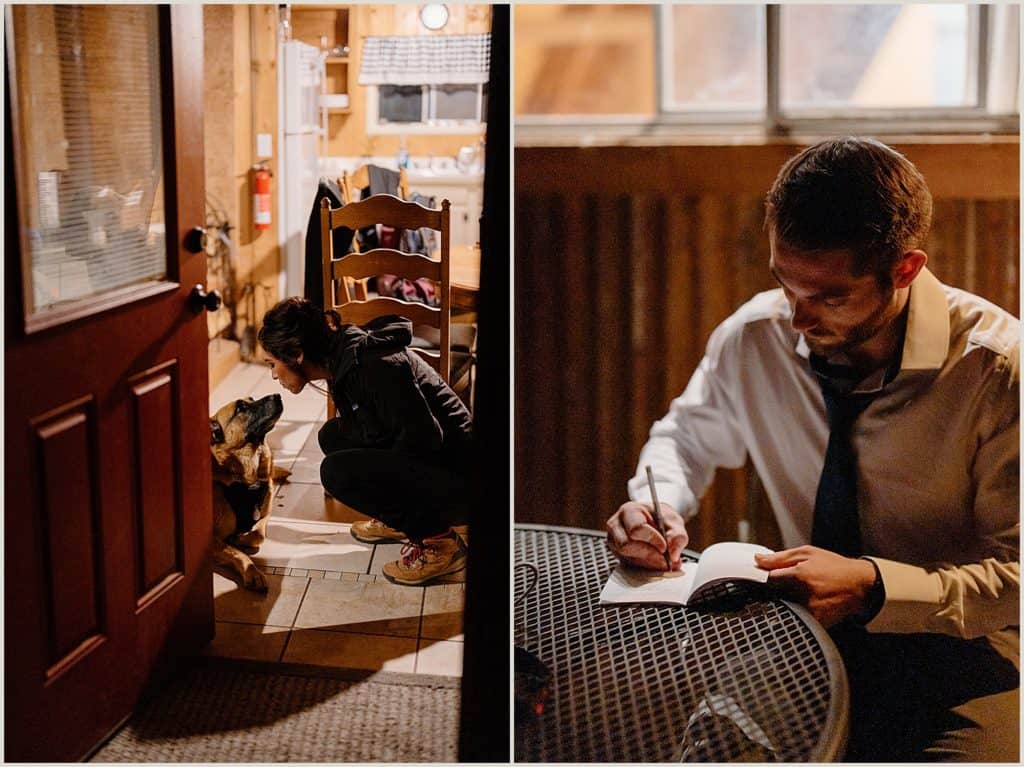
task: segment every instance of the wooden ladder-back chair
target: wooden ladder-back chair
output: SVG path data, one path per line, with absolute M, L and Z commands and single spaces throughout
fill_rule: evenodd
M 368 165 L 363 165 L 351 173 L 344 171 L 339 181 L 339 185 L 342 191 L 342 202 L 346 204 L 359 200 L 360 191 L 370 186 Z M 405 168 L 399 168 L 398 196 L 403 200 L 408 200 L 409 194 L 407 173 Z
M 441 209 L 432 209 L 388 195 L 375 195 L 363 200 L 349 203 L 340 208 L 331 208 L 328 199 L 321 200 L 321 232 L 323 252 L 324 309 L 336 309 L 344 322 L 362 325 L 377 317 L 394 314 L 438 330 L 440 341 L 436 350 L 413 347 L 413 351 L 419 354 L 451 385 L 451 356 L 450 202 L 443 199 Z M 440 250 L 439 259 L 388 248 L 377 248 L 365 251 L 334 256 L 332 230 L 343 226 L 355 231 L 378 222 L 403 229 L 430 228 L 440 232 Z M 392 274 L 411 280 L 425 277 L 435 283 L 440 297 L 440 307 L 432 307 L 420 302 L 404 301 L 390 297 L 371 296 L 365 299 L 351 299 L 344 285 L 348 278 L 359 280 L 378 274 Z M 328 401 L 328 417 L 334 417 L 333 401 Z
M 342 193 L 341 198 L 343 205 L 359 201 L 362 190 L 370 187 L 369 170 L 369 165 L 362 165 L 351 173 L 344 171 L 338 182 Z M 358 280 L 351 278 L 346 278 L 343 282 L 348 290 L 351 298 L 365 301 L 368 297 L 367 279 Z M 403 200 L 408 200 L 409 194 L 407 173 L 405 168 L 399 168 L 398 197 Z M 352 248 L 356 253 L 361 250 L 357 236 L 353 236 Z

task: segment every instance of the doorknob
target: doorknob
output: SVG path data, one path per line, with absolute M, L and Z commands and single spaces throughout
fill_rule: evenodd
M 204 308 L 211 312 L 219 309 L 222 303 L 222 298 L 220 293 L 215 289 L 207 292 L 202 284 L 196 284 L 190 293 L 188 300 L 189 308 L 196 314 L 200 313 Z
M 196 254 L 204 250 L 206 246 L 206 229 L 197 226 L 190 229 L 186 234 L 184 238 L 184 246 L 187 251 Z

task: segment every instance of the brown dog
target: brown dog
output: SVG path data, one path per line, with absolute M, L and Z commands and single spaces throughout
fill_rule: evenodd
M 267 588 L 265 577 L 251 559 L 265 540 L 267 521 L 271 510 L 275 480 L 287 477 L 291 472 L 275 470 L 270 449 L 264 438 L 275 426 L 283 411 L 281 395 L 273 394 L 254 401 L 251 397 L 230 402 L 219 409 L 210 420 L 213 467 L 213 498 L 214 520 L 213 550 L 215 563 L 237 573 L 246 588 L 264 592 Z

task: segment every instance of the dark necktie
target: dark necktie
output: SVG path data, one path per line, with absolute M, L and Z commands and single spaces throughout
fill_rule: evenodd
M 830 432 L 823 468 L 817 491 L 812 526 L 811 544 L 836 552 L 844 556 L 858 556 L 862 553 L 857 504 L 857 466 L 851 438 L 854 424 L 857 418 L 874 398 L 877 393 L 855 394 L 839 394 L 827 379 L 821 379 L 821 385 L 827 410 Z

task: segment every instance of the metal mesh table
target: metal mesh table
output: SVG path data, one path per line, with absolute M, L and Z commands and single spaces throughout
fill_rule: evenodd
M 714 609 L 652 606 L 602 608 L 598 596 L 615 562 L 599 532 L 543 526 L 516 525 L 516 569 L 515 645 L 533 654 L 549 671 L 542 713 L 516 714 L 516 761 L 572 762 L 727 761 L 833 761 L 841 756 L 847 732 L 848 688 L 841 660 L 829 637 L 802 607 L 781 600 L 753 598 L 739 590 L 715 602 Z M 536 584 L 529 590 L 530 571 L 521 564 L 530 562 L 537 570 Z M 517 688 L 523 670 L 517 659 Z

